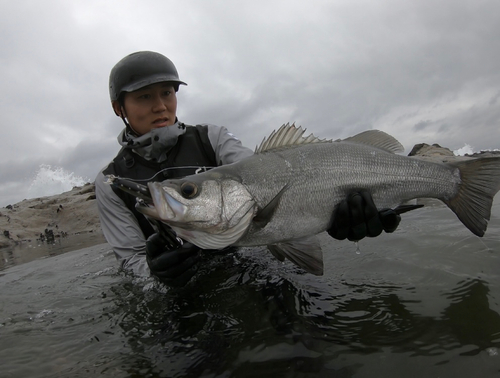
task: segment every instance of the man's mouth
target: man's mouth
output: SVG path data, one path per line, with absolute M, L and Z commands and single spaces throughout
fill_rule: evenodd
M 153 121 L 153 125 L 154 123 L 155 127 L 158 127 L 167 126 L 169 122 L 169 118 L 164 117 L 166 118 L 164 118 L 159 118 Z

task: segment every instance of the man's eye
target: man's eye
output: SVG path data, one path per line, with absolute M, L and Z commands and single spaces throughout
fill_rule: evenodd
M 148 94 L 143 94 L 137 97 L 140 99 L 149 99 L 151 96 Z

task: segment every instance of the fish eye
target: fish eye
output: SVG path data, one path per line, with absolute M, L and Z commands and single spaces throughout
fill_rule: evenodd
M 198 193 L 198 189 L 197 185 L 191 182 L 185 182 L 181 185 L 180 190 L 181 194 L 184 198 L 189 199 L 196 197 Z

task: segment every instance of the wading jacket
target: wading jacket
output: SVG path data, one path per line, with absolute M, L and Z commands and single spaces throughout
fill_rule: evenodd
M 145 244 L 147 237 L 155 231 L 144 217 L 135 210 L 135 198 L 110 186 L 106 181 L 106 175 L 111 174 L 136 180 L 144 180 L 139 182 L 145 184 L 149 181 L 162 181 L 168 178 L 181 177 L 216 166 L 233 163 L 251 155 L 252 151 L 242 145 L 240 141 L 224 127 L 208 125 L 187 126 L 179 122 L 171 126 L 155 129 L 148 133 L 138 137 L 124 129 L 117 138 L 122 148 L 116 157 L 97 176 L 95 181 L 97 201 L 102 230 L 107 241 L 112 247 L 116 257 L 124 269 L 130 270 L 139 275 L 150 275 L 145 256 Z

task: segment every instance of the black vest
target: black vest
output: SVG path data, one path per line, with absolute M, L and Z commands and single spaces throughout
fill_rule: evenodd
M 146 185 L 150 181 L 163 181 L 170 178 L 178 178 L 197 173 L 200 169 L 205 170 L 217 166 L 215 153 L 208 137 L 208 130 L 206 126 L 199 125 L 195 126 L 186 126 L 186 130 L 185 134 L 179 136 L 176 145 L 170 150 L 166 161 L 159 163 L 149 160 L 147 160 L 135 153 L 129 148 L 123 147 L 109 165 L 103 172 L 106 175 L 114 174 L 113 175 L 134 180 L 139 180 L 139 183 Z M 115 193 L 121 198 L 137 219 L 146 239 L 154 233 L 154 229 L 144 216 L 135 209 L 136 199 L 135 197 L 116 188 L 112 187 Z

